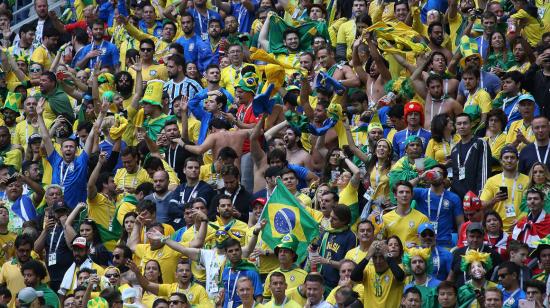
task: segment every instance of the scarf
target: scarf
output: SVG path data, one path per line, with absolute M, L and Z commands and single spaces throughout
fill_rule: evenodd
M 329 227 L 323 235 L 321 242 L 320 249 L 320 256 L 325 256 L 326 251 L 329 241 L 329 236 L 335 234 L 342 233 L 349 230 L 349 226 L 344 226 L 346 227 L 339 228 L 335 228 Z M 321 272 L 322 267 L 319 263 L 317 272 Z
M 230 269 L 231 269 L 234 271 L 258 271 L 255 265 L 252 263 L 246 260 L 243 259 L 236 264 L 235 265 L 231 264 L 229 264 Z
M 77 280 L 75 276 L 77 269 L 76 271 L 77 266 L 75 262 L 73 262 L 66 272 L 64 276 L 60 286 L 60 290 L 68 291 L 69 290 L 73 290 L 76 288 L 76 284 Z M 80 269 L 78 270 L 85 268 L 92 269 L 92 264 L 93 264 L 92 260 L 88 257 L 78 268 Z

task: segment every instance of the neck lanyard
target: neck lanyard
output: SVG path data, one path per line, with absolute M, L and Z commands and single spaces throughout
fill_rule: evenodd
M 438 109 L 438 113 L 436 114 L 440 114 L 441 112 L 441 110 L 445 102 L 445 100 L 443 99 L 440 100 L 441 103 Z M 433 96 L 432 99 L 431 109 L 431 113 L 430 113 L 433 120 L 434 115 L 433 111 L 434 103 L 435 102 Z
M 514 176 L 514 181 L 512 189 L 511 198 L 511 203 L 513 203 L 515 199 L 514 199 L 516 187 L 518 176 L 519 178 L 519 173 L 516 173 L 515 178 Z M 502 186 L 506 186 L 505 181 L 504 173 L 501 174 L 502 182 Z
M 460 158 L 460 154 L 461 150 L 460 148 L 457 154 L 457 162 L 459 167 L 464 167 L 468 159 L 470 154 L 473 147 L 473 144 L 468 150 L 466 154 L 466 156 L 463 163 L 461 165 Z M 460 143 L 460 147 L 462 147 L 462 143 Z
M 233 299 L 234 297 L 235 292 L 237 283 L 240 273 L 240 271 L 237 271 L 237 273 L 232 290 L 231 296 L 229 300 Z M 228 287 L 230 286 L 231 280 L 231 275 L 229 275 L 228 280 Z
M 484 37 L 482 33 L 479 46 L 479 53 L 483 58 L 483 49 Z
M 51 254 L 53 252 L 58 250 L 60 243 L 61 239 L 63 236 L 64 231 L 62 230 L 58 238 L 55 248 L 56 249 L 52 251 L 52 248 L 54 239 L 55 231 L 57 227 L 57 222 L 54 226 L 52 233 L 52 234 L 49 247 L 49 252 L 47 252 Z
M 185 184 L 182 197 L 182 202 L 185 201 L 185 203 L 188 203 L 193 196 L 194 193 L 197 188 L 199 183 L 198 183 L 194 185 L 192 190 L 191 191 L 190 195 L 186 200 L 185 197 L 186 193 L 185 192 L 187 188 L 187 184 Z
M 61 163 L 60 170 L 60 185 L 63 186 L 67 176 L 73 164 L 72 162 L 68 164 L 67 163 L 67 168 L 65 172 L 64 173 L 65 165 L 66 164 L 63 160 Z
M 372 81 L 370 86 L 369 89 L 369 102 L 370 100 L 369 107 L 371 108 L 375 106 L 374 97 L 374 85 L 375 81 Z
M 436 273 L 439 274 L 440 264 L 440 258 L 439 253 L 436 246 L 435 248 L 434 246 L 435 255 L 436 253 L 435 261 L 433 262 L 434 266 L 438 266 L 437 267 Z
M 196 9 L 197 13 L 199 22 L 200 31 L 201 37 L 204 34 L 202 24 L 202 14 L 197 10 Z M 209 19 L 210 21 L 209 12 L 207 8 L 207 13 L 206 20 L 208 24 Z
M 442 141 L 443 149 L 445 157 L 449 155 L 447 149 L 447 143 L 446 145 L 447 141 L 445 140 Z M 449 143 L 448 141 L 450 149 L 452 150 L 453 144 L 452 140 L 453 141 L 452 137 L 451 135 L 451 140 Z
M 444 192 L 443 192 L 440 198 L 437 211 L 436 217 L 435 221 L 437 222 L 439 219 L 441 209 L 444 197 Z M 431 218 L 431 189 L 429 189 L 428 192 L 428 197 L 427 201 L 428 205 L 428 218 Z M 437 228 L 436 231 L 437 233 Z
M 490 148 L 492 149 L 498 138 L 502 133 L 503 132 L 499 133 L 498 135 L 489 138 Z
M 411 133 L 411 136 L 415 136 L 417 137 L 419 136 L 422 129 L 421 127 L 416 133 L 417 134 Z M 406 131 L 406 135 L 405 139 L 407 139 L 409 136 L 409 130 L 407 127 Z
M 232 204 L 235 205 L 235 202 L 238 195 L 241 189 L 241 186 L 239 185 L 238 189 L 237 189 L 232 198 Z M 231 196 L 231 192 L 230 194 L 227 190 L 225 190 L 225 194 L 229 196 Z
M 515 300 L 514 301 L 514 297 L 521 289 L 519 288 L 517 289 L 510 295 L 506 301 L 504 301 L 503 306 L 506 305 L 513 305 L 513 304 Z
M 375 191 L 377 189 L 380 182 L 380 178 L 381 176 L 379 170 L 379 162 L 377 162 L 375 166 L 375 183 L 374 187 Z
M 546 164 L 546 163 L 550 149 L 550 144 L 547 145 L 547 147 L 544 158 L 544 161 L 541 160 L 541 157 L 539 151 L 539 147 L 537 143 L 537 141 L 534 142 L 534 143 L 538 160 L 540 162 L 544 164 Z
M 175 169 L 176 159 L 177 152 L 179 147 L 179 144 L 176 144 L 176 146 L 173 152 L 174 152 L 171 158 L 170 155 L 170 150 L 168 153 L 168 164 L 174 169 Z

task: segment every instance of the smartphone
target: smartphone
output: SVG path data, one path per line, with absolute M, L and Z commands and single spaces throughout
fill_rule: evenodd
M 520 298 L 518 307 L 521 308 L 535 308 L 536 306 L 536 305 L 535 301 L 531 301 L 526 299 L 521 299 Z
M 499 192 L 506 194 L 507 197 L 508 195 L 508 188 L 505 186 L 500 186 L 499 188 Z

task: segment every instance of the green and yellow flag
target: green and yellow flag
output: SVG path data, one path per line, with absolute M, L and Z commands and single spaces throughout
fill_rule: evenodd
M 277 15 L 272 15 L 269 20 L 270 26 L 268 38 L 269 38 L 269 45 L 268 52 L 276 54 L 287 53 L 287 49 L 284 45 L 283 35 L 286 29 L 295 29 L 299 32 L 300 43 L 299 47 L 300 51 L 310 50 L 312 41 L 315 35 L 320 35 L 328 39 L 329 39 L 328 27 L 325 22 L 310 21 L 304 23 L 297 27 L 290 25 Z
M 283 236 L 290 233 L 294 235 L 299 242 L 298 247 L 296 252 L 298 256 L 298 263 L 302 262 L 307 255 L 307 248 L 310 242 L 315 238 L 319 236 L 319 231 L 318 224 L 284 185 L 280 179 L 277 179 L 277 185 L 262 213 L 261 218 L 266 220 L 267 224 L 262 231 L 262 239 L 269 247 L 273 249 L 280 243 Z

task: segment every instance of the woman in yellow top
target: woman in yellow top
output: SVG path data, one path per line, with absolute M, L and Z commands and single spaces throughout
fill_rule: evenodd
M 372 200 L 379 200 L 383 204 L 390 200 L 388 198 L 390 191 L 388 174 L 391 168 L 392 154 L 393 152 L 391 143 L 386 139 L 382 138 L 376 142 L 374 154 L 368 163 L 366 170 L 369 177 L 368 179 L 370 184 L 368 191 L 370 194 Z
M 158 284 L 163 284 L 162 273 L 160 267 L 159 261 L 153 259 L 147 262 L 144 267 L 143 274 L 148 281 Z M 153 302 L 159 297 L 154 294 L 147 291 L 143 291 L 141 298 L 141 303 L 146 307 L 152 307 Z
M 439 163 L 444 165 L 448 162 L 448 158 L 451 154 L 452 147 L 461 139 L 457 134 L 453 135 L 454 124 L 451 118 L 446 114 L 439 114 L 432 119 L 431 126 L 432 137 L 428 143 L 425 155 L 435 160 Z
M 506 115 L 502 109 L 492 109 L 487 115 L 487 119 L 485 124 L 486 130 L 485 136 L 483 138 L 489 144 L 493 158 L 498 161 L 502 149 L 505 145 L 507 136 L 505 132 L 503 131 L 506 125 L 507 121 Z M 501 169 L 500 164 L 492 167 L 492 172 L 500 172 Z

